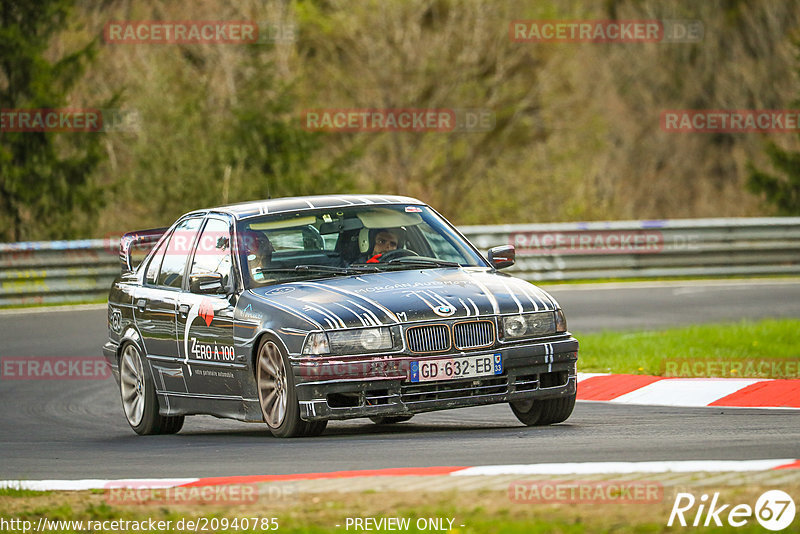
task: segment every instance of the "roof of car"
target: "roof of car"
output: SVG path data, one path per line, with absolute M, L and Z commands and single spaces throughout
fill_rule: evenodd
M 289 197 L 247 202 L 217 207 L 210 210 L 198 210 L 198 212 L 205 212 L 212 211 L 229 213 L 238 219 L 243 219 L 251 216 L 325 208 L 339 208 L 362 205 L 381 204 L 404 204 L 425 205 L 422 201 L 410 197 L 390 195 L 319 195 L 315 196 Z

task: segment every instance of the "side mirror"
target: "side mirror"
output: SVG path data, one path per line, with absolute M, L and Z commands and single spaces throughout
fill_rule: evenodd
M 504 245 L 491 248 L 488 252 L 488 259 L 490 264 L 496 269 L 502 269 L 511 266 L 515 263 L 515 247 L 512 245 Z
M 212 273 L 203 273 L 190 275 L 189 282 L 189 288 L 192 293 L 203 294 L 216 294 L 224 292 L 224 288 L 222 274 L 214 272 Z

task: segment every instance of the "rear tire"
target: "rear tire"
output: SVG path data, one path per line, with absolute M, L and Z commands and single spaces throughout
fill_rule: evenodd
M 259 345 L 256 361 L 256 379 L 262 416 L 270 431 L 276 437 L 283 438 L 316 436 L 322 433 L 326 427 L 328 420 L 318 421 L 305 421 L 300 418 L 300 412 L 294 384 L 294 377 L 287 357 L 277 343 L 269 337 L 264 337 Z
M 519 421 L 528 426 L 541 426 L 560 423 L 569 418 L 573 411 L 576 399 L 576 394 L 564 397 L 536 400 L 531 400 L 515 402 L 510 403 L 512 411 Z
M 370 416 L 369 419 L 374 423 L 380 425 L 387 425 L 399 423 L 407 421 L 411 419 L 414 415 L 409 415 L 405 416 Z
M 127 421 L 133 430 L 140 435 L 174 434 L 180 431 L 184 422 L 184 416 L 163 416 L 159 414 L 159 407 L 154 385 L 149 368 L 145 363 L 141 353 L 134 343 L 127 343 L 122 350 L 119 363 L 120 375 L 120 394 Z

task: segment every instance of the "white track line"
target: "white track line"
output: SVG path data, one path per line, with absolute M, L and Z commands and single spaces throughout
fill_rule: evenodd
M 677 473 L 696 472 L 739 472 L 768 470 L 794 463 L 794 459 L 771 459 L 767 460 L 721 461 L 664 461 L 642 462 L 602 462 L 536 464 L 530 465 L 504 465 L 471 467 L 452 473 L 451 476 L 521 475 L 554 475 L 577 474 L 581 475 L 604 474 L 659 473 L 673 472 Z
M 13 489 L 43 491 L 53 490 L 60 491 L 73 491 L 97 489 L 122 488 L 166 488 L 178 486 L 198 481 L 198 478 L 177 478 L 173 479 L 131 479 L 117 480 L 95 479 L 63 480 L 0 480 L 0 489 Z

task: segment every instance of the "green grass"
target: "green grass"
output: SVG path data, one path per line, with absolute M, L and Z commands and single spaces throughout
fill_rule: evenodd
M 48 495 L 53 492 L 47 491 L 39 491 L 23 489 L 7 488 L 0 488 L 0 497 L 17 497 L 17 498 Z
M 762 320 L 761 321 L 703 325 L 655 331 L 623 332 L 606 332 L 590 334 L 574 333 L 580 342 L 579 361 L 578 366 L 580 372 L 603 372 L 663 375 L 666 362 L 672 360 L 710 360 L 722 362 L 780 360 L 797 362 L 800 358 L 800 320 L 796 319 Z

